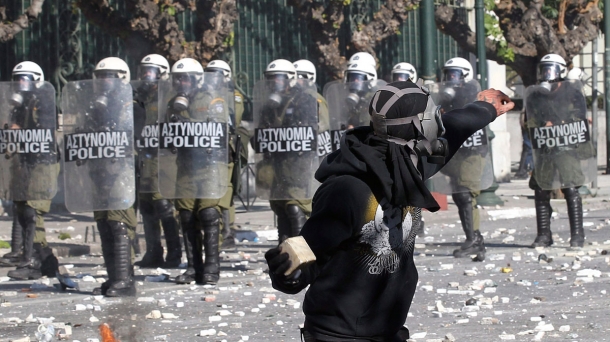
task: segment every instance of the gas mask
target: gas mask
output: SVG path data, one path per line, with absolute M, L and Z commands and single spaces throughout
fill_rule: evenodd
M 99 110 L 103 110 L 107 108 L 109 101 L 109 95 L 111 91 L 115 88 L 116 81 L 113 79 L 118 79 L 118 73 L 116 72 L 105 70 L 98 71 L 94 71 L 96 80 L 94 83 L 94 93 L 97 95 L 94 101 L 94 107 Z
M 464 81 L 464 77 L 463 73 L 461 69 L 451 69 L 448 68 L 444 69 L 444 78 L 446 83 L 449 84 L 456 86 L 461 85 Z
M 140 87 L 141 91 L 148 93 L 153 91 L 157 89 L 158 81 L 160 77 L 160 71 L 159 67 L 151 65 L 140 65 L 138 69 L 138 79 L 142 81 L 142 82 Z
M 381 88 L 374 96 L 371 103 L 371 118 L 376 135 L 387 140 L 400 145 L 406 146 L 412 151 L 411 158 L 414 165 L 417 165 L 420 157 L 427 157 L 427 162 L 434 164 L 443 164 L 447 155 L 447 142 L 442 136 L 445 131 L 441 118 L 440 107 L 436 106 L 427 88 L 421 86 L 421 82 L 417 82 L 417 87 L 412 87 L 400 89 L 394 86 L 388 85 Z M 404 117 L 394 118 L 386 118 L 387 114 L 400 98 L 411 94 L 427 95 L 427 102 L 425 110 L 421 113 Z M 395 94 L 388 99 L 379 112 L 375 111 L 382 91 L 387 91 Z M 388 127 L 405 125 L 402 134 L 390 135 Z
M 360 96 L 366 89 L 366 75 L 359 73 L 354 73 L 352 72 L 347 74 L 346 81 L 348 85 L 348 89 L 349 93 L 346 99 L 348 106 L 353 107 L 357 105 L 360 100 Z
M 548 82 L 544 81 L 540 83 L 540 86 L 544 89 L 549 92 L 551 91 L 551 84 Z
M 269 74 L 264 76 L 267 82 L 267 87 L 270 92 L 267 103 L 272 108 L 278 108 L 282 102 L 283 98 L 282 94 L 285 93 L 289 86 L 289 80 L 287 74 L 276 74 Z
M 23 93 L 27 93 L 32 91 L 34 87 L 34 80 L 32 75 L 24 74 L 13 75 L 13 84 L 14 92 L 9 100 L 10 105 L 15 107 L 19 107 L 23 105 L 24 100 Z
M 172 76 L 173 78 L 173 87 L 177 94 L 172 105 L 173 108 L 178 111 L 183 111 L 188 109 L 190 103 L 189 99 L 189 95 L 193 90 L 193 84 L 194 82 L 191 76 L 187 74 L 176 74 Z

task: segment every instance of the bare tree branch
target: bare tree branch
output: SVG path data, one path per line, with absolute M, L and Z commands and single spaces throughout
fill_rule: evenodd
M 37 20 L 42 11 L 42 7 L 44 3 L 44 0 L 32 0 L 30 5 L 16 20 L 10 21 L 6 16 L 6 6 L 4 3 L 0 7 L 0 17 L 2 21 L 0 24 L 0 42 L 6 42 L 13 39 L 17 34 L 28 28 L 30 24 Z

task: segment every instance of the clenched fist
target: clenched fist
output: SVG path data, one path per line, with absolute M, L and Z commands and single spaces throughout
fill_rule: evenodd
M 515 105 L 506 94 L 498 90 L 492 88 L 479 92 L 477 96 L 477 100 L 487 102 L 491 104 L 495 107 L 498 116 L 499 116 L 514 108 Z

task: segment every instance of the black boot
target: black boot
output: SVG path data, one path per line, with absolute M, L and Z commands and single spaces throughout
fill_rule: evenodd
M 473 254 L 477 254 L 477 259 L 484 259 L 485 249 L 483 238 L 479 231 L 474 231 L 474 225 L 473 200 L 471 194 L 468 192 L 462 192 L 458 193 L 454 193 L 452 196 L 455 203 L 458 208 L 458 211 L 462 225 L 463 230 L 466 236 L 466 241 L 457 249 L 453 251 L 454 258 L 460 258 L 467 257 Z
M 146 252 L 140 261 L 134 263 L 134 265 L 144 268 L 155 268 L 163 266 L 163 248 L 161 242 L 161 229 L 159 221 L 155 214 L 154 206 L 149 202 L 141 201 L 140 206 L 143 222 L 146 245 Z
M 583 221 L 582 200 L 577 188 L 564 188 L 562 191 L 566 200 L 569 220 L 571 237 L 570 242 L 570 247 L 583 247 L 585 238 L 583 226 Z
M 276 211 L 277 219 L 278 240 L 278 244 L 280 244 L 290 236 L 291 227 L 290 226 L 290 221 L 285 211 L 286 210 L 281 210 L 277 212 Z
M 189 236 L 189 232 L 196 230 L 195 224 L 194 217 L 192 212 L 187 210 L 180 210 L 180 218 L 183 236 L 185 251 L 187 258 L 187 270 L 180 275 L 175 278 L 175 282 L 178 284 L 189 284 L 195 280 L 195 270 L 193 264 L 193 245 Z M 194 234 L 192 238 L 197 238 Z M 199 237 L 201 234 L 199 231 Z
M 290 227 L 290 233 L 289 237 L 298 236 L 301 230 L 307 219 L 305 213 L 296 205 L 287 205 L 286 209 L 286 213 L 289 221 Z
M 36 222 L 37 214 L 35 209 L 25 204 L 23 209 L 19 214 L 19 220 L 24 232 L 24 238 L 23 245 L 24 251 L 21 262 L 19 264 L 16 270 L 8 271 L 7 276 L 14 279 L 23 280 L 30 280 L 42 278 L 41 268 L 41 261 L 38 254 L 35 250 L 34 240 L 36 229 Z
M 514 177 L 514 179 L 527 179 L 529 178 L 529 174 L 527 170 L 526 162 L 528 151 L 527 147 L 524 143 L 522 146 L 522 151 L 519 164 L 519 168 L 516 173 Z
M 550 202 L 551 191 L 545 190 L 535 190 L 535 206 L 536 212 L 537 234 L 535 240 L 531 246 L 532 248 L 539 247 L 546 247 L 553 244 L 552 233 L 550 227 L 550 221 L 552 210 Z
M 220 266 L 219 257 L 219 244 L 220 222 L 220 216 L 218 212 L 215 208 L 207 208 L 199 211 L 199 216 L 204 234 L 203 242 L 205 253 L 205 262 L 203 268 L 203 272 L 200 274 L 197 267 L 195 267 L 196 273 L 196 280 L 197 284 L 216 284 L 219 279 Z
M 154 201 L 155 211 L 162 224 L 167 248 L 167 253 L 163 267 L 166 268 L 176 268 L 181 264 L 182 252 L 177 222 L 175 217 L 172 203 L 169 200 L 163 199 L 161 200 Z
M 110 285 L 110 286 L 106 292 L 106 296 L 111 297 L 119 297 L 136 296 L 136 291 L 135 282 L 133 276 L 133 266 L 131 263 L 131 240 L 128 234 L 128 227 L 125 223 L 116 221 L 108 221 L 111 230 L 114 238 L 114 271 L 116 279 Z
M 115 271 L 114 239 L 113 232 L 106 219 L 97 220 L 97 229 L 99 234 L 104 262 L 107 270 L 107 280 L 100 285 L 102 287 L 94 288 L 92 292 L 93 295 L 103 295 L 105 296 L 108 289 L 113 282 L 116 281 Z
M 227 249 L 235 247 L 235 237 L 230 225 L 230 210 L 226 209 L 222 209 L 222 216 L 223 220 L 222 229 L 222 249 Z
M 14 267 L 18 264 L 21 259 L 21 255 L 23 250 L 23 236 L 24 232 L 17 215 L 17 211 L 15 208 L 13 211 L 13 218 L 11 240 L 11 252 L 4 254 L 0 261 L 0 267 Z

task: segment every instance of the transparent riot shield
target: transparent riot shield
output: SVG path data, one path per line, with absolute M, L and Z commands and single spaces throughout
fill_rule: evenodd
M 63 164 L 64 168 L 65 204 L 70 211 L 77 212 L 104 210 L 124 210 L 133 205 L 136 196 L 133 121 L 133 96 L 131 86 L 118 79 L 98 79 L 70 82 L 64 88 L 62 94 L 62 106 L 64 122 Z
M 456 109 L 460 109 L 476 100 L 477 95 L 481 90 L 479 83 L 472 79 L 471 81 L 458 83 L 444 82 L 428 84 L 425 85 L 429 90 L 434 102 L 441 107 L 443 112 L 447 112 Z
M 359 126 L 368 126 L 370 122 L 369 104 L 376 91 L 387 83 L 381 79 L 376 81 L 343 83 L 343 81 L 334 81 L 324 86 L 324 98 L 327 98 L 330 120 L 330 132 L 333 151 L 338 149 L 341 136 L 345 130 L 351 128 Z
M 527 87 L 525 94 L 525 99 L 527 126 L 532 144 L 534 163 L 534 177 L 540 188 L 547 190 L 577 187 L 591 182 L 595 177 L 597 170 L 596 152 L 591 140 L 591 133 L 586 114 L 586 104 L 580 81 L 574 80 L 543 84 Z
M 227 102 L 228 88 L 226 84 L 199 87 L 190 94 L 186 95 L 175 91 L 172 86 L 171 81 L 160 81 L 159 86 L 159 128 L 160 132 L 159 149 L 159 186 L 160 192 L 165 198 L 202 199 L 220 199 L 226 192 L 230 181 L 228 171 L 228 130 L 229 114 Z
M 432 191 L 448 194 L 483 190 L 491 186 L 493 179 L 493 170 L 490 150 L 491 146 L 488 138 L 489 128 L 484 128 L 479 130 L 467 139 L 450 160 L 440 171 L 431 178 Z M 444 82 L 425 85 L 430 91 L 433 99 L 437 105 L 441 106 L 441 112 L 446 113 L 455 109 L 460 109 L 476 100 L 476 96 L 480 91 L 479 83 L 474 81 L 463 83 L 454 83 Z
M 154 193 L 159 191 L 158 182 L 158 158 L 159 132 L 158 117 L 159 115 L 158 82 L 132 81 L 131 83 L 134 93 L 134 130 L 135 146 L 137 151 L 138 191 L 144 193 Z
M 59 165 L 56 136 L 56 120 L 55 89 L 49 82 L 33 82 L 32 87 L 26 91 L 22 90 L 17 82 L 0 82 L 0 198 L 15 201 L 40 200 L 51 200 L 57 192 L 57 179 L 59 171 Z
M 300 200 L 311 199 L 318 185 L 314 178 L 314 173 L 319 164 L 317 145 L 318 117 L 316 99 L 313 95 L 315 87 L 297 85 L 281 93 L 273 92 L 274 82 L 262 80 L 255 84 L 253 97 L 254 103 L 254 148 L 256 155 L 256 182 L 257 196 L 268 200 L 281 200 L 296 199 Z
M 430 179 L 432 183 L 431 191 L 447 194 L 463 192 L 478 191 L 489 188 L 493 182 L 493 171 L 487 127 L 476 132 L 466 140 L 445 166 Z

